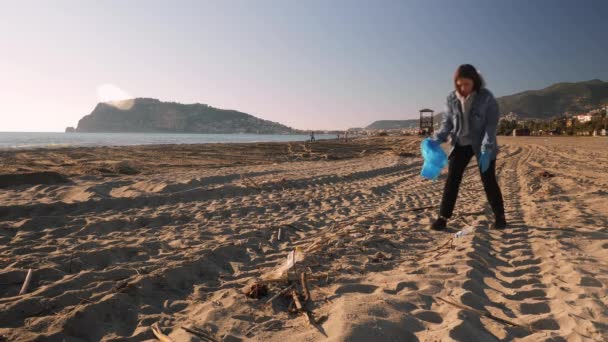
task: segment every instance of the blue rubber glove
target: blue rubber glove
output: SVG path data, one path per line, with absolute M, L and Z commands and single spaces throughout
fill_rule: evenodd
M 488 151 L 483 151 L 485 152 L 482 152 L 478 160 L 479 166 L 482 173 L 485 173 L 488 169 L 490 165 L 491 162 L 490 157 L 490 153 L 486 152 Z

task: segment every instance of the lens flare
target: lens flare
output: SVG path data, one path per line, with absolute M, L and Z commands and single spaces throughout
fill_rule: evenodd
M 103 102 L 122 110 L 127 110 L 133 107 L 134 101 L 133 97 L 123 90 L 116 86 L 112 84 L 102 84 L 97 89 L 97 93 L 99 101 Z

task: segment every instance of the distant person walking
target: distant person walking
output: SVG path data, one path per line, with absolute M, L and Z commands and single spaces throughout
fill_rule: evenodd
M 310 142 L 315 142 L 315 140 L 314 131 L 311 131 L 310 136 Z
M 455 90 L 450 93 L 447 98 L 447 109 L 443 117 L 441 128 L 433 139 L 439 143 L 445 143 L 450 136 L 452 147 L 449 157 L 449 167 L 438 218 L 430 227 L 435 230 L 442 230 L 446 228 L 447 220 L 452 216 L 464 172 L 471 159 L 474 155 L 480 168 L 481 178 L 486 195 L 495 215 L 494 228 L 502 229 L 507 226 L 504 209 L 504 204 L 502 194 L 496 178 L 495 171 L 498 148 L 496 141 L 496 131 L 499 114 L 498 104 L 492 93 L 485 88 L 484 80 L 475 67 L 469 64 L 465 64 L 458 67 L 454 76 Z

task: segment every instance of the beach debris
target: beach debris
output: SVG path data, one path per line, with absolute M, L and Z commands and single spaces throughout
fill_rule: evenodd
M 478 253 L 475 253 L 478 255 L 478 259 L 473 259 L 473 260 L 478 262 L 482 264 L 489 269 L 491 268 L 491 266 L 488 261 L 485 260 L 483 256 Z
M 161 329 L 159 328 L 158 323 L 154 323 L 151 327 L 153 333 L 159 341 L 164 342 L 173 342 L 173 340 L 166 335 L 162 333 Z
M 461 309 L 493 320 L 500 323 L 521 328 L 530 331 L 528 332 L 533 332 L 533 330 L 529 325 L 524 325 L 495 316 L 489 312 L 482 310 L 474 309 L 448 300 L 439 296 L 435 296 L 434 298 Z
M 271 304 L 278 298 L 283 296 L 289 301 L 288 312 L 304 316 L 308 325 L 313 326 L 326 336 L 322 328 L 317 325 L 311 312 L 306 306 L 312 302 L 312 299 L 309 284 L 311 280 L 328 279 L 330 274 L 314 274 L 310 268 L 299 264 L 304 260 L 305 254 L 299 246 L 295 249 L 289 252 L 284 263 L 269 273 L 269 277 L 257 281 L 248 287 L 246 293 L 251 298 L 259 298 L 258 289 L 264 289 L 264 295 L 268 294 L 270 284 L 277 284 L 279 288 L 277 292 L 268 299 L 264 304 Z
M 436 248 L 422 252 L 419 258 L 422 259 L 424 258 L 426 254 L 430 253 L 437 252 L 433 257 L 434 258 L 446 253 L 451 249 L 453 248 L 454 235 L 453 237 L 448 238 L 443 244 Z
M 264 284 L 256 283 L 255 282 L 246 292 L 246 294 L 249 298 L 258 299 L 267 295 L 268 293 L 268 286 Z
M 467 227 L 457 232 L 452 236 L 455 238 L 459 238 L 470 234 L 475 231 L 474 230 L 472 227 Z
M 304 258 L 304 254 L 299 246 L 294 250 L 290 251 L 284 264 L 283 264 L 272 271 L 266 276 L 263 278 L 268 279 L 280 279 L 285 278 L 286 274 L 293 268 L 295 267 L 296 263 L 302 261 Z
M 302 311 L 303 309 L 302 303 L 301 302 L 299 298 L 299 295 L 296 289 L 293 289 L 292 292 L 292 296 L 295 306 L 298 311 Z
M 547 171 L 542 171 L 539 175 L 540 177 L 545 178 L 551 178 L 555 176 L 555 175 Z
M 381 252 L 377 252 L 370 260 L 372 262 L 376 263 L 381 262 L 386 260 L 390 260 L 393 258 L 390 256 L 388 256 Z
M 296 282 L 300 280 L 299 276 L 298 276 L 291 274 L 289 276 L 281 277 L 282 278 L 264 279 L 259 280 L 255 283 L 264 284 L 283 283 L 287 283 Z M 313 274 L 308 273 L 307 275 L 307 279 L 308 281 L 313 280 L 320 280 L 324 279 L 328 282 L 330 275 L 329 273 L 319 274 L 311 275 Z
M 306 303 L 311 298 L 310 293 L 307 282 L 307 274 L 304 272 L 302 272 L 301 275 L 301 283 L 302 289 L 304 296 L 304 302 Z
M 280 291 L 269 299 L 266 303 L 266 304 L 270 304 L 271 303 L 276 299 L 290 290 L 297 284 L 293 283 L 292 284 Z
M 295 266 L 296 262 L 296 250 L 291 250 L 293 251 L 290 251 L 287 257 L 287 259 L 283 267 L 281 268 L 283 269 L 286 271 L 287 271 Z
M 242 182 L 245 187 L 253 188 L 257 190 L 262 190 L 262 189 L 259 184 L 252 179 L 241 174 L 240 176 Z
M 310 244 L 306 250 L 307 253 L 309 253 L 317 250 L 322 247 L 323 243 L 324 244 L 323 240 L 317 240 Z
M 409 209 L 409 211 L 420 211 L 428 209 L 433 209 L 437 207 L 436 205 L 431 205 L 433 206 L 427 206 L 417 207 Z
M 33 272 L 31 268 L 30 268 L 27 273 L 25 280 L 19 293 L 19 295 L 22 295 L 26 293 L 30 284 Z
M 305 301 L 303 305 L 298 292 L 295 288 L 292 292 L 293 303 L 295 304 L 296 312 L 302 314 L 306 319 L 306 323 L 309 325 L 317 326 L 316 325 L 309 311 L 305 309 L 304 305 L 307 303 Z
M 217 340 L 211 335 L 207 332 L 195 327 L 186 327 L 182 326 L 181 329 L 200 338 L 205 342 L 217 342 Z
M 316 251 L 327 245 L 331 244 L 335 244 L 337 239 L 346 238 L 344 237 L 360 238 L 366 235 L 366 231 L 361 228 L 357 228 L 352 225 L 354 223 L 350 220 L 345 221 L 333 224 L 330 228 L 326 230 L 321 232 L 317 235 L 312 237 L 316 239 L 311 243 L 310 243 L 306 249 L 306 253 L 311 253 Z
M 279 241 L 281 241 L 282 233 L 282 228 L 278 228 L 277 239 Z

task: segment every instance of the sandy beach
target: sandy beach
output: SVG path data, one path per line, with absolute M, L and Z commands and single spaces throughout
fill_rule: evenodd
M 498 137 L 502 147 L 496 171 L 504 196 L 509 229 L 502 231 L 488 229 L 494 218 L 486 200 L 475 161 L 468 166 L 448 233 L 428 230 L 441 199 L 446 170 L 437 182 L 421 179 L 420 137 L 377 137 L 347 142 L 226 144 L 75 148 L 0 151 L 0 341 L 155 341 L 152 324 L 174 341 L 608 341 L 608 138 Z M 301 313 L 290 311 L 292 296 L 280 296 L 266 303 L 289 284 L 268 281 L 254 299 L 244 294 L 286 262 L 289 253 L 297 249 L 302 256 L 296 266 L 307 275 L 310 297 Z M 19 294 L 29 268 L 33 274 L 26 294 Z M 454 232 L 472 227 L 473 233 L 451 240 Z

